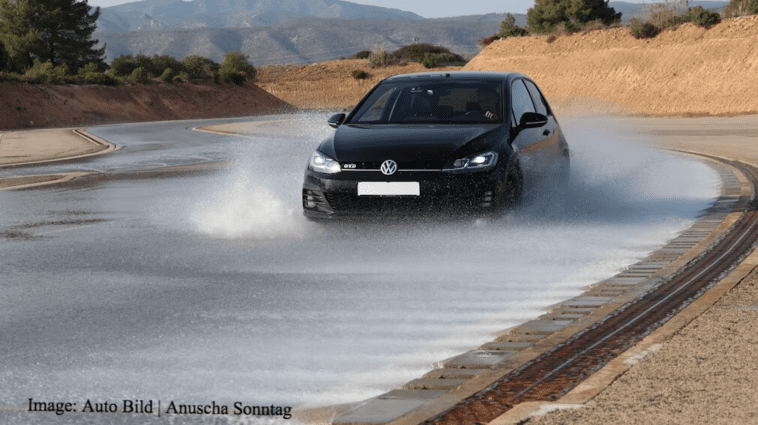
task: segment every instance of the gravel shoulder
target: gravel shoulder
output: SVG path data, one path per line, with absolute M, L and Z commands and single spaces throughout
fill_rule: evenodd
M 758 380 L 758 355 L 754 348 L 758 341 L 758 332 L 754 325 L 758 319 L 758 268 L 754 268 L 744 279 L 706 311 L 686 325 L 670 339 L 651 347 L 637 363 L 585 405 L 555 405 L 542 415 L 530 417 L 525 423 L 538 425 L 627 423 L 716 424 L 757 423 L 758 419 L 757 391 L 755 384 Z M 663 148 L 689 151 L 736 159 L 758 166 L 758 116 L 698 120 L 698 127 L 684 119 L 661 119 L 657 145 Z M 509 423 L 497 420 L 492 423 Z

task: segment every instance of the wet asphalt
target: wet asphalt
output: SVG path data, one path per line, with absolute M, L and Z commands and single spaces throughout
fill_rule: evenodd
M 170 403 L 227 406 L 234 421 L 234 404 L 291 406 L 357 401 L 384 392 L 431 369 L 438 362 L 491 339 L 493 333 L 536 316 L 547 306 L 580 293 L 584 286 L 615 273 L 685 227 L 709 203 L 705 197 L 636 196 L 645 187 L 628 190 L 612 171 L 594 168 L 592 157 L 582 166 L 581 153 L 570 194 L 552 194 L 497 217 L 432 217 L 395 220 L 363 220 L 326 224 L 309 223 L 301 216 L 299 204 L 302 170 L 310 153 L 329 131 L 323 115 L 307 115 L 268 134 L 244 137 L 192 131 L 210 121 L 165 122 L 92 127 L 88 131 L 123 147 L 113 154 L 67 164 L 2 170 L 3 176 L 68 171 L 94 171 L 94 176 L 75 183 L 32 190 L 0 192 L 0 417 L 16 423 L 63 423 L 164 422 L 155 415 L 82 413 L 85 403 L 113 403 L 123 410 L 125 400 L 160 402 L 164 411 Z M 703 176 L 690 183 L 697 189 L 715 182 L 705 165 L 646 151 L 640 162 L 653 159 Z M 68 414 L 28 413 L 29 401 L 77 403 Z M 223 419 L 216 415 L 178 415 L 180 422 L 211 422 Z M 157 175 L 153 171 L 184 165 L 185 170 Z M 195 166 L 212 162 L 225 164 L 206 169 Z M 287 117 L 260 117 L 241 120 L 279 120 Z M 634 173 L 635 164 L 630 165 L 620 173 Z M 264 422 L 277 416 L 254 418 Z

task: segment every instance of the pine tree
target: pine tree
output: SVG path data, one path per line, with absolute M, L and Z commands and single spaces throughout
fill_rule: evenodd
M 0 0 L 2 7 L 0 14 L 0 36 L 16 69 L 30 66 L 35 59 L 45 62 L 50 62 L 55 66 L 66 64 L 74 73 L 81 67 L 90 62 L 103 64 L 103 56 L 105 48 L 95 49 L 99 40 L 92 40 L 91 36 L 96 29 L 96 22 L 100 12 L 100 7 L 91 8 L 86 1 L 68 0 Z
M 13 2 L 9 0 L 0 0 L 0 40 L 3 44 L 8 55 L 7 65 L 2 69 L 17 72 L 22 72 L 33 64 L 31 51 L 39 42 L 39 33 L 33 25 L 36 14 L 34 6 L 35 0 L 17 0 Z
M 608 5 L 608 0 L 535 0 L 535 7 L 528 9 L 527 16 L 529 31 L 533 33 L 543 33 L 552 31 L 557 25 L 563 23 L 569 30 L 577 28 L 579 25 L 594 21 L 599 21 L 606 25 L 620 21 L 622 13 L 616 13 L 614 9 Z

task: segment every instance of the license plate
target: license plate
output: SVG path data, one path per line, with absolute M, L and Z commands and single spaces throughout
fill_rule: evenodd
M 419 182 L 358 182 L 357 191 L 358 196 L 420 196 L 420 187 Z

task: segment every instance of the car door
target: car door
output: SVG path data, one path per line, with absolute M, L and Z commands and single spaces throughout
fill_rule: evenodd
M 531 81 L 524 79 L 515 79 L 511 85 L 511 108 L 513 132 L 516 133 L 511 144 L 516 154 L 524 176 L 525 189 L 547 176 L 557 173 L 558 162 L 562 153 L 561 141 L 562 137 L 558 124 L 544 99 L 539 91 Z M 518 129 L 517 126 L 525 112 L 537 112 L 547 117 L 547 123 L 541 127 Z
M 565 167 L 569 157 L 569 151 L 567 143 L 559 125 L 548 104 L 543 95 L 536 85 L 531 80 L 523 80 L 531 96 L 537 112 L 544 115 L 548 118 L 548 122 L 543 128 L 543 135 L 548 137 L 545 141 L 549 146 L 551 154 L 551 160 L 554 161 L 553 165 L 557 167 Z

